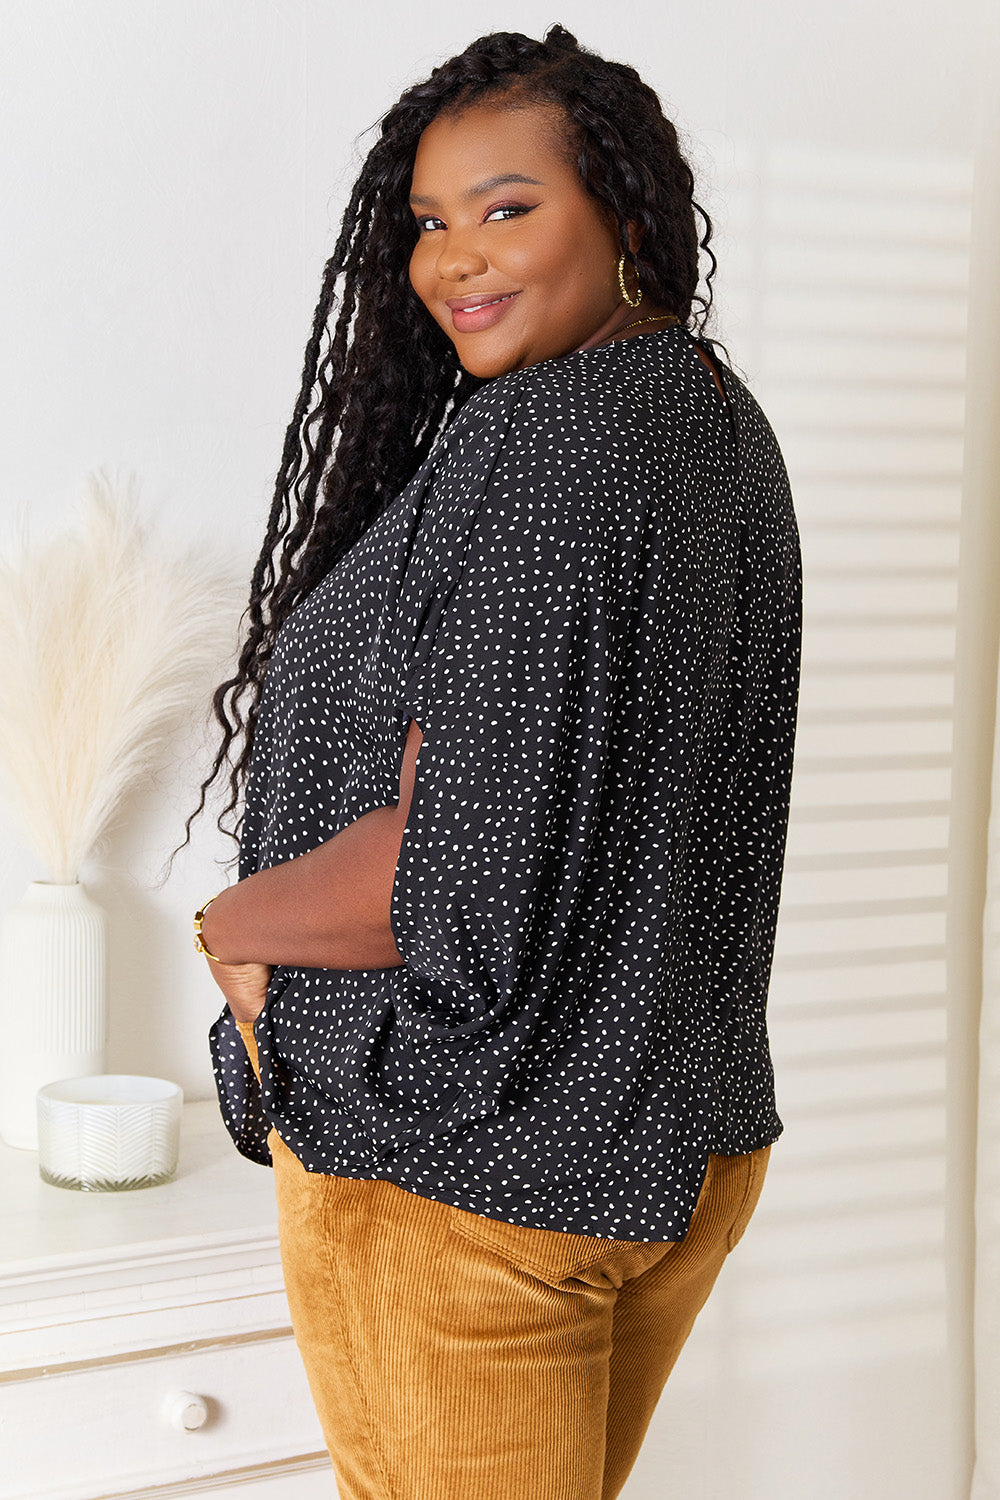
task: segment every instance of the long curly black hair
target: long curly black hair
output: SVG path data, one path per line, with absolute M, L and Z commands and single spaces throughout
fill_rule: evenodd
M 264 543 L 252 576 L 245 639 L 234 675 L 218 687 L 212 701 L 222 740 L 186 830 L 204 807 L 208 788 L 228 768 L 228 801 L 219 816 L 219 827 L 237 838 L 241 819 L 227 825 L 240 803 L 251 753 L 260 694 L 278 631 L 284 621 L 412 477 L 439 435 L 481 381 L 461 368 L 455 349 L 409 286 L 408 265 L 419 232 L 407 199 L 421 131 L 442 111 L 516 95 L 516 103 L 561 105 L 567 124 L 567 150 L 574 154 L 583 186 L 618 218 L 623 251 L 629 253 L 627 221 L 642 228 L 641 249 L 631 258 L 650 300 L 674 312 L 697 340 L 715 346 L 707 334 L 716 264 L 709 216 L 694 199 L 694 177 L 657 96 L 632 67 L 605 59 L 580 46 L 567 29 L 555 24 L 541 42 L 511 31 L 484 35 L 405 92 L 386 114 L 349 199 L 334 252 L 326 264 L 303 367 L 301 388 L 287 429 Z M 700 251 L 708 261 L 700 291 Z

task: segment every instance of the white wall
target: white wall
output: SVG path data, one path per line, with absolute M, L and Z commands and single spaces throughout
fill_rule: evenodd
M 946 1454 L 944 1260 L 944 948 L 957 541 L 960 507 L 976 62 L 988 0 L 850 2 L 811 11 L 788 0 L 643 0 L 626 8 L 569 0 L 553 13 L 533 3 L 345 6 L 308 0 L 64 0 L 3 0 L 0 58 L 0 169 L 2 181 L 0 528 L 24 505 L 38 526 L 61 519 L 90 467 L 135 468 L 151 512 L 248 568 L 257 546 L 321 273 L 364 142 L 354 142 L 408 83 L 481 31 L 568 25 L 586 45 L 639 66 L 687 135 L 720 236 L 720 334 L 769 412 L 787 454 L 802 523 L 809 602 L 800 758 L 772 1006 L 780 1107 L 786 1126 L 760 1210 L 676 1371 L 626 1495 L 631 1500 L 679 1494 L 786 1500 L 935 1500 L 961 1494 L 967 1454 Z M 152 884 L 179 831 L 200 775 L 198 735 L 192 732 L 156 785 L 134 799 L 104 858 L 85 877 L 112 917 L 112 1068 L 173 1076 L 196 1098 L 212 1094 L 204 1031 L 217 1010 L 214 987 L 190 947 L 190 910 L 225 881 L 213 862 L 227 852 L 206 821 L 165 887 Z M 0 846 L 0 909 L 42 872 L 10 841 Z

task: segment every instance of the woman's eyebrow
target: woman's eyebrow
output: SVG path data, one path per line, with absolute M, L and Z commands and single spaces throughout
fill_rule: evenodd
M 463 191 L 460 197 L 467 200 L 480 196 L 499 187 L 515 183 L 544 186 L 539 180 L 517 173 L 495 175 L 474 186 Z M 410 204 L 416 206 L 432 206 L 438 201 L 433 197 L 411 194 L 409 200 Z

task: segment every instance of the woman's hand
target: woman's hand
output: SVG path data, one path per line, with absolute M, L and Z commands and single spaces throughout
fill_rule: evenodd
M 270 966 L 260 963 L 227 964 L 206 960 L 217 984 L 225 997 L 230 1010 L 236 1020 L 243 1023 L 253 1022 L 261 1012 L 265 1003 L 266 993 L 272 970 Z

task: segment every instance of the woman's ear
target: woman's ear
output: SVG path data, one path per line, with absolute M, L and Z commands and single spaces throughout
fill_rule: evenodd
M 629 253 L 634 256 L 640 247 L 643 234 L 643 230 L 636 220 L 626 220 L 625 225 L 628 242 Z M 604 210 L 609 227 L 613 232 L 616 240 L 620 243 L 621 231 L 621 222 L 613 210 L 609 207 L 605 206 Z

